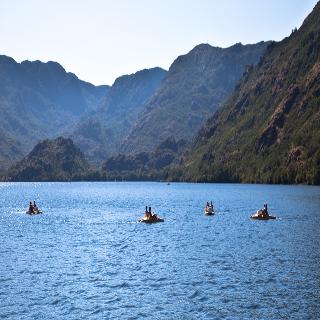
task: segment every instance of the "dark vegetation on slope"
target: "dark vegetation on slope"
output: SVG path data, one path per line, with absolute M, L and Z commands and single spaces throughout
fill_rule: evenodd
M 187 144 L 184 140 L 175 141 L 173 137 L 167 139 L 158 146 L 155 151 L 147 152 L 142 152 L 132 155 L 126 155 L 120 154 L 110 158 L 105 161 L 102 167 L 102 174 L 104 179 L 112 180 L 116 179 L 118 180 L 122 179 L 127 180 L 161 180 L 166 178 L 166 174 L 170 165 L 174 163 L 177 158 L 185 149 Z
M 148 153 L 143 152 L 135 155 L 118 155 L 110 158 L 104 162 L 101 171 L 89 165 L 80 149 L 73 144 L 72 140 L 60 137 L 54 140 L 44 140 L 36 145 L 29 155 L 12 167 L 8 171 L 3 179 L 9 181 L 76 181 L 85 180 L 89 181 L 140 180 L 161 180 L 165 179 L 168 168 L 185 149 L 186 145 L 185 141 L 181 140 L 177 142 L 171 137 L 159 145 L 155 151 Z
M 28 156 L 23 159 L 10 169 L 7 174 L 6 180 L 11 181 L 60 181 L 79 180 L 90 173 L 90 168 L 81 151 L 73 144 L 72 140 L 60 137 L 53 140 L 45 140 L 37 144 L 33 149 Z
M 224 182 L 228 181 L 243 182 L 276 183 L 299 183 L 320 184 L 320 24 L 320 3 L 318 3 L 311 14 L 307 18 L 299 30 L 292 33 L 289 37 L 278 43 L 272 43 L 258 65 L 250 70 L 242 79 L 229 99 L 222 109 L 214 115 L 200 131 L 191 148 L 184 156 L 182 165 L 171 170 L 171 179 L 184 179 L 192 181 L 203 181 Z

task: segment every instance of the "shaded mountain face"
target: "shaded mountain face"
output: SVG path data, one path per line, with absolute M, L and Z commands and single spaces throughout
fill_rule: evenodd
M 158 180 L 164 179 L 168 166 L 174 162 L 178 155 L 182 153 L 186 146 L 186 142 L 182 140 L 178 141 L 171 137 L 163 141 L 153 152 L 142 152 L 134 154 L 125 155 L 123 154 L 119 154 L 108 159 L 103 163 L 102 168 L 103 176 L 107 179 L 112 180 L 116 179 L 135 180 Z
M 5 169 L 10 163 L 14 163 L 23 157 L 23 154 L 21 150 L 23 150 L 23 146 L 20 144 L 6 132 L 4 131 L 0 128 L 0 148 L 1 152 L 0 157 L 0 176 L 5 173 Z
M 78 124 L 70 136 L 85 154 L 90 161 L 94 163 L 99 164 L 108 157 L 118 152 L 121 143 L 132 127 L 137 120 L 138 115 L 146 103 L 159 87 L 167 72 L 160 68 L 152 68 L 143 70 L 131 75 L 127 75 L 117 78 L 107 94 L 101 107 L 95 113 L 88 117 L 84 117 Z
M 89 83 L 79 80 L 74 74 L 66 72 L 61 65 L 55 62 L 43 63 L 39 61 L 30 62 L 26 61 L 19 63 L 7 56 L 0 56 L 0 127 L 5 134 L 10 137 L 7 147 L 0 145 L 0 163 L 3 169 L 12 164 L 11 159 L 21 159 L 21 154 L 25 155 L 40 139 L 57 136 L 67 129 L 66 127 L 72 126 L 81 116 L 95 110 L 108 89 L 108 86 L 95 86 Z
M 206 44 L 198 45 L 186 55 L 178 57 L 171 66 L 167 75 L 160 87 L 143 109 L 137 121 L 119 150 L 123 153 L 134 153 L 154 150 L 160 143 L 168 138 L 173 137 L 177 140 L 190 140 L 197 132 L 206 119 L 215 112 L 230 93 L 245 70 L 247 65 L 256 64 L 267 45 L 266 41 L 251 45 L 238 44 L 225 49 L 214 47 Z
M 89 166 L 82 153 L 73 143 L 71 139 L 67 139 L 60 137 L 54 140 L 45 140 L 37 144 L 30 153 L 30 154 L 23 159 L 10 169 L 7 174 L 7 181 L 66 181 L 74 179 L 88 172 Z
M 320 184 L 320 4 L 319 2 L 298 31 L 294 31 L 289 37 L 278 43 L 272 43 L 257 66 L 248 72 L 237 86 L 234 92 L 223 108 L 216 113 L 201 130 L 188 154 L 186 154 L 183 165 L 172 172 L 172 177 L 190 180 L 207 181 L 228 181 L 282 183 L 301 183 Z

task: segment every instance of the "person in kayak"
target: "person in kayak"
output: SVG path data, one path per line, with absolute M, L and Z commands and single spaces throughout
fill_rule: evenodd
M 34 212 L 37 212 L 38 210 L 38 208 L 35 201 L 33 203 L 33 208 Z
M 145 214 L 144 218 L 148 220 L 149 220 L 150 215 L 148 209 L 147 205 L 145 208 Z
M 29 207 L 29 211 L 30 213 L 34 213 L 34 206 L 33 206 L 31 201 L 30 200 Z
M 146 205 L 145 218 L 147 220 L 151 220 L 152 218 L 151 208 L 150 206 L 148 210 L 148 208 Z
M 206 204 L 205 210 L 208 211 L 213 211 L 213 204 L 211 200 L 210 204 L 208 201 Z
M 267 205 L 267 204 L 266 202 L 263 206 L 263 209 L 258 210 L 258 214 L 261 218 L 265 218 L 269 216 Z

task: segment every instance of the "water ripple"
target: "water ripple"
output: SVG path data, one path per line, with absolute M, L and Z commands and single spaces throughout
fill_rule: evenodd
M 17 319 L 183 319 L 317 319 L 319 314 L 320 280 L 320 234 L 320 196 L 319 187 L 308 187 L 219 184 L 165 184 L 145 183 L 52 183 L 30 184 L 26 183 L 0 184 L 0 239 L 0 318 Z M 137 223 L 146 204 L 152 205 L 165 220 L 164 224 L 146 225 Z M 251 221 L 248 217 L 267 200 L 271 211 L 282 219 L 267 222 Z M 32 217 L 24 214 L 25 199 L 35 199 L 45 210 L 44 215 Z M 218 213 L 210 218 L 203 215 L 203 203 L 213 199 Z

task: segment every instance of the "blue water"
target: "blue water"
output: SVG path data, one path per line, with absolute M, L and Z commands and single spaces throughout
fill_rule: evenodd
M 107 183 L 0 183 L 0 319 L 7 319 L 320 319 L 320 188 L 307 186 L 284 186 L 217 184 Z M 147 226 L 136 221 L 142 216 L 145 205 L 151 205 L 166 222 Z M 250 221 L 249 215 L 261 207 L 265 201 L 269 203 L 269 212 L 280 219 L 267 221 Z M 28 201 L 35 199 L 44 211 L 42 215 L 31 216 L 24 214 Z M 214 199 L 217 215 L 209 217 L 203 214 L 204 202 Z

